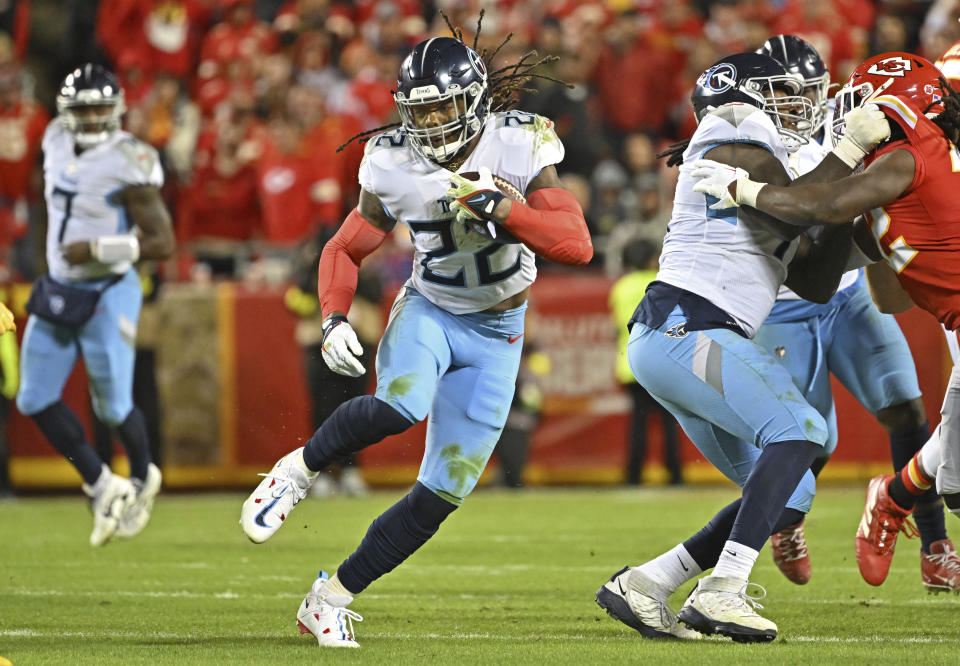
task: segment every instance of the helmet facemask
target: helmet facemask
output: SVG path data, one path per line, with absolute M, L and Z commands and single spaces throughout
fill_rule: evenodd
M 455 157 L 481 130 L 488 110 L 487 81 L 471 83 L 466 89 L 461 89 L 459 84 L 451 83 L 442 94 L 435 84 L 413 88 L 407 96 L 400 90 L 394 96 L 403 126 L 413 145 L 423 156 L 439 164 L 446 163 Z M 429 112 L 452 107 L 454 119 L 435 126 L 424 126 Z
M 830 79 L 829 74 L 825 73 L 818 77 L 804 79 L 804 92 L 812 90 L 813 94 L 812 106 L 813 105 L 811 120 L 811 129 L 808 135 L 809 139 L 815 136 L 821 131 L 826 120 L 826 113 L 829 95 L 830 83 Z
M 104 96 L 99 89 L 79 90 L 73 97 L 57 96 L 57 109 L 65 128 L 73 134 L 77 145 L 84 150 L 106 141 L 115 132 L 121 128 L 121 119 L 125 109 L 123 90 L 117 90 L 115 95 Z M 101 112 L 92 112 L 97 108 Z
M 802 92 L 801 80 L 793 74 L 752 78 L 746 79 L 741 88 L 745 92 L 762 99 L 762 108 L 772 120 L 778 131 L 788 152 L 794 152 L 808 142 L 813 130 L 814 104 Z

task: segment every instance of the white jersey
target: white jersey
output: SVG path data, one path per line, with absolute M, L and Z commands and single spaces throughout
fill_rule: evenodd
M 769 314 L 780 286 L 786 278 L 787 266 L 796 251 L 797 241 L 786 242 L 742 216 L 739 208 L 713 210 L 708 207 L 717 200 L 692 190 L 697 181 L 691 175 L 694 162 L 710 149 L 721 144 L 733 142 L 752 143 L 767 149 L 787 168 L 787 151 L 774 124 L 761 109 L 747 104 L 727 104 L 711 112 L 702 119 L 684 154 L 677 184 L 672 216 L 664 242 L 657 279 L 701 296 L 734 317 L 745 333 L 752 337 Z
M 445 193 L 451 187 L 449 171 L 424 158 L 410 143 L 403 129 L 372 137 L 368 144 L 359 171 L 359 180 L 362 187 L 378 197 L 388 215 L 407 226 L 411 233 L 415 252 L 410 285 L 434 304 L 454 314 L 482 311 L 526 289 L 536 278 L 535 255 L 524 244 L 494 244 L 462 223 L 457 223 Z M 543 168 L 561 161 L 565 151 L 549 120 L 536 115 L 517 111 L 490 113 L 477 144 L 458 172 L 477 172 L 483 165 L 522 192 Z
M 814 140 L 811 140 L 789 156 L 788 165 L 791 178 L 796 178 L 813 170 L 829 153 L 831 149 Z M 841 291 L 853 285 L 859 276 L 861 270 L 856 269 L 843 273 L 837 292 Z M 777 300 L 803 300 L 800 296 L 784 285 L 778 291 Z M 829 142 L 829 129 L 825 134 L 824 142 Z M 828 119 L 832 117 L 832 104 L 828 110 Z
M 156 150 L 123 131 L 117 131 L 105 142 L 76 154 L 73 135 L 55 118 L 48 126 L 43 139 L 45 190 L 48 218 L 46 253 L 50 276 L 62 281 L 94 279 L 127 272 L 131 266 L 130 261 L 104 265 L 96 261 L 72 266 L 64 259 L 60 248 L 72 242 L 92 240 L 101 236 L 121 234 L 132 231 L 124 209 L 117 201 L 115 196 L 126 187 L 141 185 L 163 186 L 163 173 Z

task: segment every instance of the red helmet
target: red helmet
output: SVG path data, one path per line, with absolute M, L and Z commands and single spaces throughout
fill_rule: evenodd
M 856 68 L 845 85 L 836 93 L 833 132 L 835 141 L 841 137 L 845 128 L 844 115 L 854 108 L 881 95 L 892 95 L 910 101 L 920 112 L 937 114 L 942 111 L 942 93 L 939 82 L 940 72 L 932 62 L 920 56 L 904 52 L 888 52 L 868 58 Z

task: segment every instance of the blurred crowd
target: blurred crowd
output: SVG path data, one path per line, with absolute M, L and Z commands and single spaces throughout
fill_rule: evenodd
M 851 0 L 353 0 L 0 0 L 0 279 L 30 279 L 43 269 L 43 208 L 37 164 L 40 142 L 61 76 L 83 61 L 101 62 L 116 70 L 126 92 L 126 129 L 160 150 L 168 180 L 163 192 L 174 216 L 180 251 L 167 270 L 167 278 L 203 280 L 219 276 L 284 282 L 294 253 L 306 243 L 324 242 L 358 198 L 357 168 L 364 147 L 356 141 L 337 151 L 353 135 L 395 121 L 391 92 L 402 57 L 422 38 L 450 33 L 440 10 L 473 41 L 480 9 L 486 10 L 477 45 L 490 51 L 512 33 L 496 62 L 505 66 L 532 50 L 559 58 L 542 69 L 551 79 L 532 80 L 517 106 L 552 118 L 568 152 L 559 172 L 581 202 L 594 235 L 598 264 L 617 275 L 624 245 L 637 237 L 659 244 L 667 225 L 675 175 L 656 160 L 655 153 L 672 141 L 690 136 L 694 123 L 688 97 L 698 75 L 721 55 L 757 48 L 770 34 L 795 33 L 816 46 L 839 84 L 859 61 L 870 54 L 892 50 L 914 51 L 934 60 L 960 36 L 958 1 Z M 377 267 L 387 282 L 404 280 L 409 271 L 405 238 L 400 233 Z

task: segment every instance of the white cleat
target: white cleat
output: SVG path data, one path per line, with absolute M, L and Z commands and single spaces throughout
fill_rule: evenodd
M 751 584 L 744 580 L 711 575 L 702 578 L 678 614 L 678 619 L 704 634 L 720 634 L 729 637 L 737 642 L 771 642 L 777 637 L 777 624 L 759 615 L 755 610 L 763 607 L 757 602 L 766 595 L 766 591 L 760 585 L 752 584 L 763 593 L 756 597 L 747 596 L 746 589 Z
M 155 499 L 161 488 L 162 476 L 160 469 L 152 463 L 148 467 L 147 474 L 142 486 L 138 490 L 135 501 L 121 517 L 116 533 L 117 538 L 132 538 L 141 532 L 146 526 L 150 519 Z
M 295 462 L 302 452 L 302 447 L 281 458 L 267 474 L 260 474 L 265 478 L 251 494 L 242 506 L 240 523 L 247 537 L 255 543 L 262 543 L 269 539 L 278 530 L 297 504 L 305 497 L 316 475 L 309 475 Z
M 356 648 L 360 645 L 356 642 L 352 622 L 362 622 L 362 616 L 346 607 L 354 599 L 350 595 L 330 594 L 326 588 L 327 579 L 325 572 L 321 572 L 300 606 L 297 617 L 300 634 L 309 633 L 316 637 L 321 647 L 343 647 Z
M 668 604 L 669 592 L 637 568 L 625 567 L 612 576 L 596 593 L 596 603 L 615 619 L 634 629 L 647 638 L 674 638 L 686 640 L 694 640 L 702 638 L 702 634 L 678 624 L 674 613 Z
M 114 474 L 104 465 L 101 477 L 94 486 L 83 484 L 83 490 L 91 499 L 91 507 L 94 519 L 93 529 L 90 536 L 90 546 L 101 546 L 108 542 L 116 533 L 122 516 L 136 500 L 136 489 L 129 480 Z

